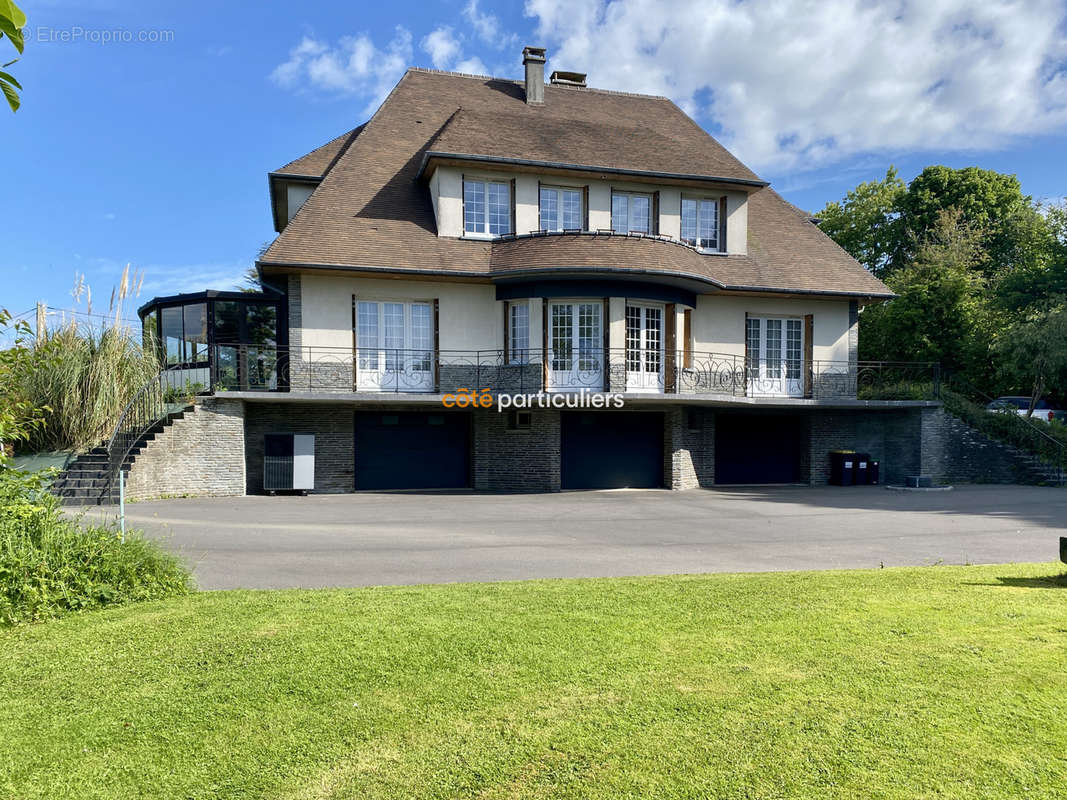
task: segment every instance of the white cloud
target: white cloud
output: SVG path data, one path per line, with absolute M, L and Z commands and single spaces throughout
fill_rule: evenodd
M 721 0 L 526 0 L 526 14 L 537 19 L 538 33 L 555 68 L 589 71 L 591 86 L 667 95 L 700 119 L 716 123 L 724 143 L 756 169 L 801 170 L 823 166 L 861 153 L 1004 148 L 1017 137 L 1058 131 L 1067 126 L 1067 5 L 1058 0 L 905 0 L 877 3 L 855 0 L 746 3 Z
M 138 303 L 142 303 L 154 296 L 164 296 L 180 293 L 205 291 L 209 289 L 232 290 L 241 286 L 244 274 L 249 265 L 248 261 L 226 264 L 216 264 L 212 263 L 174 266 L 152 265 L 137 268 L 144 274 L 144 281 Z
M 450 69 L 462 52 L 462 47 L 459 41 L 455 36 L 451 27 L 443 26 L 436 29 L 422 39 L 421 49 L 429 55 L 434 66 L 439 69 Z
M 518 40 L 517 35 L 503 30 L 499 20 L 495 15 L 487 12 L 483 13 L 479 11 L 478 0 L 470 0 L 463 10 L 463 14 L 476 36 L 483 42 L 499 49 L 513 46 Z
M 341 37 L 334 46 L 307 35 L 290 51 L 288 60 L 276 67 L 270 75 L 273 81 L 284 88 L 297 90 L 311 88 L 329 92 L 367 96 L 369 100 L 365 110 L 369 113 L 377 108 L 411 63 L 413 53 L 411 32 L 401 26 L 397 26 L 392 40 L 383 48 L 378 48 L 367 34 Z

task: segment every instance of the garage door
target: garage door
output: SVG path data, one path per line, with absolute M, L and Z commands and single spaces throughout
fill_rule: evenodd
M 663 419 L 660 413 L 594 411 L 590 412 L 563 412 L 561 416 L 561 486 L 565 489 L 638 488 L 658 488 L 663 486 Z
M 805 438 L 803 419 L 793 416 L 750 414 L 723 414 L 716 415 L 715 432 L 715 483 L 721 484 L 797 483 L 801 481 L 801 457 Z
M 464 413 L 390 412 L 357 412 L 355 420 L 355 489 L 418 489 L 465 488 L 469 485 L 470 416 Z

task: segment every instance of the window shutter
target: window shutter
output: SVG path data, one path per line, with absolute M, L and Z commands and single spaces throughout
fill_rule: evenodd
M 602 301 L 602 318 L 601 322 L 604 353 L 603 366 L 603 387 L 605 391 L 611 391 L 610 376 L 610 354 L 609 313 L 609 298 L 605 297 Z
M 719 250 L 722 252 L 727 252 L 726 236 L 727 226 L 726 220 L 727 212 L 727 198 L 724 196 L 719 199 L 719 243 Z
M 675 381 L 675 376 L 677 361 L 677 317 L 675 304 L 666 304 L 664 313 L 665 335 L 664 339 L 665 375 L 665 392 L 676 392 Z
M 813 397 L 813 314 L 804 315 L 804 334 L 805 338 L 804 347 L 804 396 L 808 398 Z
M 683 363 L 686 368 L 691 369 L 693 365 L 692 317 L 692 309 L 685 309 L 683 313 L 683 338 L 684 358 Z
M 538 208 L 537 228 L 539 230 L 543 230 L 544 228 L 541 221 L 542 184 L 540 180 L 538 180 L 537 210 Z
M 439 356 L 440 352 L 439 347 L 439 301 L 436 297 L 433 301 L 433 347 L 434 351 L 433 355 L 434 385 L 436 393 L 440 391 L 440 360 Z
M 744 334 L 744 363 L 743 378 L 744 382 L 743 386 L 745 395 L 748 394 L 749 377 L 752 363 L 752 356 L 749 345 L 749 314 L 747 311 L 745 315 Z
M 651 210 L 652 218 L 650 228 L 650 232 L 655 235 L 659 235 L 659 221 L 660 193 L 657 189 L 652 196 Z
M 510 233 L 516 233 L 516 227 L 517 223 L 516 218 L 516 179 L 512 178 L 510 182 Z
M 583 213 L 582 222 L 583 230 L 589 230 L 589 198 L 590 188 L 588 184 L 582 187 L 582 197 Z
M 465 175 L 461 174 L 461 235 L 465 236 L 467 232 L 466 229 L 466 191 L 465 189 L 466 179 Z
M 503 344 L 504 355 L 503 356 L 503 364 L 510 364 L 510 312 L 511 310 L 509 301 L 503 301 L 503 319 L 504 323 Z
M 353 371 L 353 391 L 357 391 L 358 381 L 358 349 L 357 326 L 357 297 L 354 293 L 352 296 L 352 349 L 353 363 L 352 367 Z

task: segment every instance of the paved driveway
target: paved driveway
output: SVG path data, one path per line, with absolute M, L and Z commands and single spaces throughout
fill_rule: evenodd
M 945 563 L 988 563 L 1056 560 L 1059 535 L 1067 535 L 1067 490 L 1037 487 L 976 486 L 943 493 L 902 493 L 878 487 L 705 490 L 682 492 L 629 490 L 532 495 L 423 494 L 400 493 L 172 500 L 130 504 L 127 521 L 177 552 L 192 564 L 201 587 L 207 589 L 349 586 L 562 577 L 845 568 Z

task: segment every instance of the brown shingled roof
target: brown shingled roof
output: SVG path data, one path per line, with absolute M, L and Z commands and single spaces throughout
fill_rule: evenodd
M 315 177 L 322 177 L 363 129 L 365 125 L 361 125 L 322 145 L 303 156 L 290 162 L 279 169 L 275 170 L 273 174 L 282 174 Z
M 522 83 L 414 69 L 407 72 L 371 120 L 340 150 L 320 185 L 259 261 L 262 266 L 326 266 L 484 276 L 525 267 L 622 265 L 627 269 L 686 273 L 716 286 L 784 291 L 792 290 L 888 297 L 890 291 L 770 188 L 756 188 L 748 197 L 748 255 L 708 256 L 682 245 L 623 237 L 568 236 L 524 238 L 490 242 L 437 237 L 429 190 L 417 175 L 428 151 L 481 149 L 481 155 L 628 168 L 753 180 L 757 177 L 666 98 L 546 85 L 544 106 L 526 105 Z M 627 153 L 625 160 L 605 144 L 605 137 Z M 282 169 L 288 170 L 317 154 L 318 150 Z

